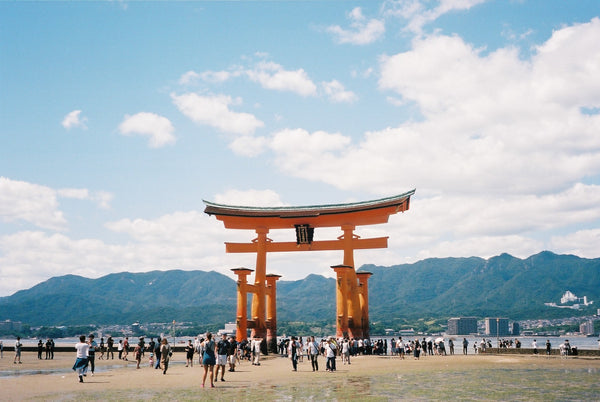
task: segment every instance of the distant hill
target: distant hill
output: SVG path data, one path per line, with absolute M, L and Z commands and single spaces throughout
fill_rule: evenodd
M 467 316 L 503 316 L 511 319 L 546 318 L 591 314 L 600 306 L 600 259 L 585 259 L 570 255 L 557 255 L 550 252 L 543 252 L 522 260 L 506 254 L 488 259 L 476 258 L 439 258 L 388 267 L 365 265 L 358 269 L 374 273 L 369 281 L 370 321 L 391 322 L 404 318 Z M 20 321 L 33 325 L 128 324 L 134 322 L 169 322 L 173 320 L 218 325 L 235 319 L 236 299 L 236 281 L 217 272 L 172 270 L 141 273 L 117 273 L 94 279 L 71 275 L 52 278 L 31 288 L 0 299 L 0 320 Z M 277 281 L 278 321 L 335 321 L 335 279 L 310 274 L 300 281 Z M 561 295 L 567 290 L 596 302 L 580 312 L 548 307 L 543 302 L 559 302 Z

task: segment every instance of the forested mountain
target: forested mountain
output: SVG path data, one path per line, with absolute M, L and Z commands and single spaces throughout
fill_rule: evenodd
M 600 302 L 600 259 L 585 259 L 569 255 L 557 255 L 550 252 L 543 252 L 522 260 L 505 254 L 488 259 L 476 258 L 439 258 L 388 267 L 365 265 L 359 269 L 373 273 L 369 281 L 370 321 L 393 323 L 406 318 L 466 316 L 503 316 L 511 319 L 544 318 L 590 314 L 596 311 Z M 172 270 L 141 273 L 120 273 L 92 279 L 71 275 L 52 278 L 31 288 L 0 299 L 0 320 L 8 319 L 34 325 L 127 324 L 134 322 L 169 322 L 173 320 L 218 325 L 235 319 L 236 299 L 236 284 L 234 280 L 217 272 Z M 300 281 L 277 281 L 278 321 L 335 321 L 335 279 L 310 274 Z M 561 295 L 567 290 L 596 302 L 580 311 L 545 307 L 544 302 L 559 302 Z

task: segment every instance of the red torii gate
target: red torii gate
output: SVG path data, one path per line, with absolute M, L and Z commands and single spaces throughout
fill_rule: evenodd
M 410 198 L 416 191 L 412 190 L 403 194 L 376 200 L 353 203 L 297 207 L 254 207 L 225 205 L 204 201 L 206 207 L 204 212 L 215 217 L 224 223 L 224 228 L 254 230 L 258 236 L 249 243 L 226 243 L 226 253 L 256 253 L 256 264 L 255 279 L 253 284 L 248 283 L 247 277 L 253 270 L 246 268 L 239 268 L 231 270 L 238 276 L 237 317 L 237 341 L 247 338 L 247 328 L 252 330 L 251 336 L 265 339 L 271 350 L 276 341 L 276 283 L 280 275 L 266 275 L 266 257 L 268 252 L 344 250 L 343 264 L 332 266 L 337 275 L 336 298 L 337 310 L 336 335 L 363 338 L 369 338 L 368 286 L 367 281 L 371 273 L 365 272 L 356 273 L 353 253 L 355 249 L 387 248 L 387 237 L 363 239 L 354 234 L 355 226 L 387 223 L 390 215 L 409 210 Z M 340 227 L 344 233 L 335 240 L 313 241 L 313 234 L 316 227 Z M 274 242 L 266 236 L 273 229 L 296 229 L 296 242 Z M 247 316 L 247 293 L 252 293 L 251 321 Z

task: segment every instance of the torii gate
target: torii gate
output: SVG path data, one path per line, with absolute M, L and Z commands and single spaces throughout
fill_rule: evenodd
M 266 257 L 268 252 L 344 250 L 343 264 L 332 266 L 337 276 L 336 296 L 337 324 L 336 335 L 363 338 L 369 338 L 368 279 L 371 273 L 365 272 L 356 273 L 354 262 L 354 250 L 361 249 L 387 248 L 387 237 L 363 239 L 354 234 L 355 226 L 387 223 L 390 215 L 409 210 L 410 197 L 416 192 L 412 190 L 403 194 L 376 200 L 344 204 L 297 207 L 254 207 L 223 205 L 205 201 L 206 207 L 204 212 L 215 217 L 224 223 L 224 228 L 254 230 L 258 236 L 249 243 L 226 243 L 226 253 L 256 253 L 256 267 L 254 283 L 249 285 L 246 278 L 253 270 L 246 268 L 232 269 L 238 277 L 237 316 L 237 341 L 246 340 L 248 327 L 252 330 L 250 336 L 265 339 L 271 351 L 277 342 L 276 319 L 276 283 L 280 275 L 266 275 Z M 340 227 L 344 233 L 335 240 L 313 241 L 314 229 L 319 227 Z M 297 242 L 274 242 L 266 236 L 273 229 L 295 229 Z M 247 293 L 252 293 L 251 321 L 247 316 Z

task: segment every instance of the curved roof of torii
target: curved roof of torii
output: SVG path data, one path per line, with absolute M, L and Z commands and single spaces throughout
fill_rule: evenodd
M 210 215 L 215 215 L 217 219 L 223 221 L 226 228 L 239 229 L 255 229 L 259 227 L 270 229 L 279 229 L 292 228 L 296 225 L 307 224 L 313 227 L 335 227 L 345 225 L 366 225 L 386 223 L 390 215 L 409 209 L 410 198 L 416 191 L 415 189 L 402 194 L 375 200 L 351 203 L 288 207 L 257 207 L 224 205 L 202 200 L 206 205 L 204 212 Z

